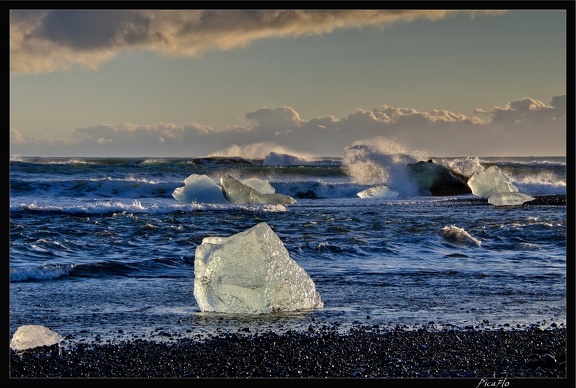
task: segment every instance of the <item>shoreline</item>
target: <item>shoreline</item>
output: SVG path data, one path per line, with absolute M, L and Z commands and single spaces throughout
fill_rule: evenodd
M 326 326 L 309 327 L 307 331 L 290 331 L 280 334 L 270 331 L 258 334 L 236 333 L 223 333 L 203 339 L 181 338 L 166 342 L 147 339 L 120 340 L 102 344 L 94 343 L 77 343 L 65 348 L 43 347 L 19 353 L 10 350 L 10 378 L 45 378 L 52 377 L 95 378 L 412 378 L 488 379 L 547 378 L 562 380 L 568 378 L 566 327 L 499 330 L 431 329 L 406 330 L 399 327 L 395 329 L 381 329 L 376 325 L 351 327 L 347 333 L 338 332 Z
M 535 200 L 527 201 L 520 205 L 511 205 L 507 207 L 512 207 L 547 206 L 566 206 L 566 200 L 567 194 L 552 194 L 550 195 L 534 195 Z M 473 196 L 470 195 L 465 198 L 458 198 L 456 195 L 453 200 L 456 203 L 462 203 L 480 205 L 486 205 L 495 206 L 489 204 L 487 198 L 483 197 Z M 502 206 L 500 207 L 504 208 L 507 206 Z

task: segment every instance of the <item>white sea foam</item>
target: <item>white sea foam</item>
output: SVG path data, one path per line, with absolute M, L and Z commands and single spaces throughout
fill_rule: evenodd
M 46 280 L 55 279 L 63 276 L 67 276 L 72 269 L 74 265 L 46 265 L 40 267 L 28 269 L 12 269 L 10 272 L 10 282 L 18 282 L 32 280 Z
M 379 185 L 383 184 L 396 191 L 403 196 L 417 195 L 418 191 L 416 183 L 410 179 L 406 166 L 410 163 L 415 163 L 422 160 L 426 160 L 427 156 L 421 151 L 410 151 L 399 144 L 387 139 L 381 138 L 376 138 L 361 142 L 357 142 L 346 148 L 343 160 L 343 168 L 353 181 L 359 183 L 369 185 Z
M 440 164 L 448 168 L 453 171 L 466 177 L 470 177 L 476 173 L 480 172 L 484 169 L 479 158 L 477 157 L 467 157 L 465 158 L 453 158 L 449 159 L 445 158 L 434 158 L 432 159 L 434 163 Z
M 543 195 L 566 194 L 566 179 L 558 179 L 557 175 L 550 172 L 541 172 L 543 173 L 533 174 L 519 178 L 513 178 L 511 179 L 513 183 L 521 192 L 530 193 L 533 195 Z

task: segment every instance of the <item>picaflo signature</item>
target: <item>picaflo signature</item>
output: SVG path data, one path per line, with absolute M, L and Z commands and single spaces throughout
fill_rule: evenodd
M 502 388 L 506 387 L 511 383 L 505 379 L 507 378 L 495 380 L 497 379 L 486 379 L 482 378 L 478 384 L 476 388 L 488 388 L 486 387 L 495 388 Z

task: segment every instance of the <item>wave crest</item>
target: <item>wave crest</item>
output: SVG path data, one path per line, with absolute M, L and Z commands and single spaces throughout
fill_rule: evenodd
M 409 164 L 428 159 L 426 155 L 423 151 L 410 151 L 401 145 L 391 140 L 383 138 L 375 138 L 354 143 L 346 148 L 342 163 L 342 167 L 347 175 L 356 183 L 370 185 L 383 184 L 393 189 L 403 195 L 415 195 L 419 192 L 416 184 L 409 177 L 406 167 Z

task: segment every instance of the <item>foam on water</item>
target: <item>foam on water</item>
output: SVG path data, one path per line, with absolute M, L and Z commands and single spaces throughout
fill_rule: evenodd
M 444 158 L 432 158 L 434 163 L 443 165 L 453 171 L 462 175 L 466 177 L 470 177 L 476 173 L 480 172 L 484 169 L 479 158 L 477 157 L 468 157 L 464 158 L 454 158 L 450 159 Z
M 73 267 L 73 265 L 48 265 L 29 269 L 11 269 L 10 274 L 10 282 L 18 282 L 34 280 L 47 280 L 56 279 L 69 274 Z
M 558 179 L 558 175 L 550 172 L 542 172 L 534 175 L 527 175 L 523 177 L 515 179 L 514 177 L 511 179 L 513 184 L 522 192 L 529 193 L 533 195 L 547 195 L 566 194 L 566 179 Z
M 346 148 L 343 160 L 343 167 L 349 177 L 355 182 L 368 185 L 385 185 L 398 192 L 402 196 L 408 196 L 417 195 L 418 191 L 418 187 L 414 181 L 410 179 L 406 168 L 406 164 L 415 163 L 422 160 L 426 160 L 427 156 L 422 151 L 410 151 L 397 143 L 384 138 L 376 138 L 363 142 L 356 142 Z

